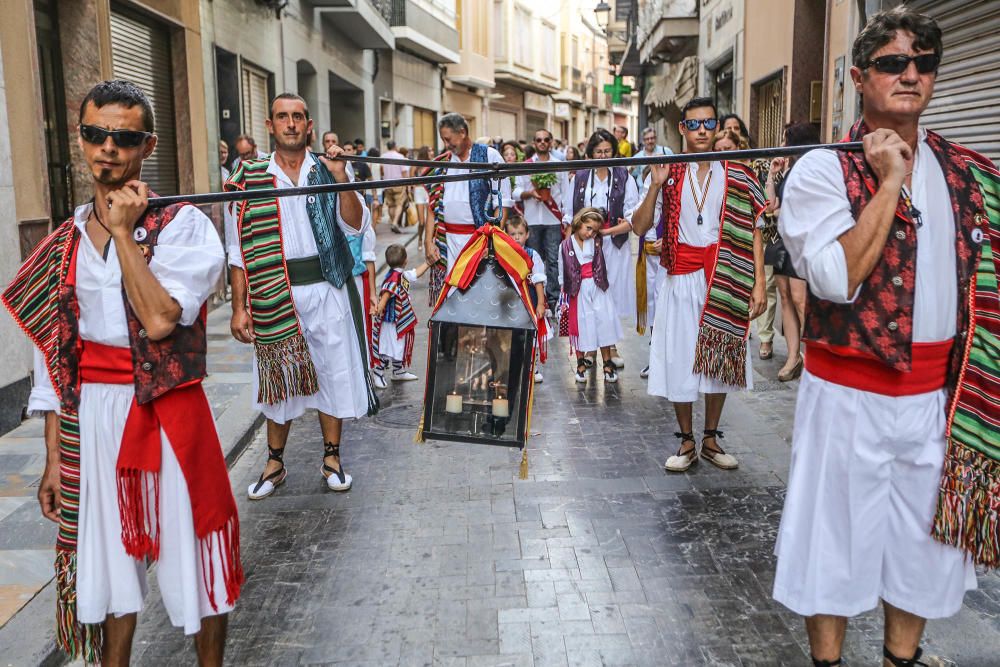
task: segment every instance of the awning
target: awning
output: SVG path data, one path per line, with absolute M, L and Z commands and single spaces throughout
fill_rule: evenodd
M 676 63 L 665 63 L 663 73 L 657 76 L 650 77 L 650 84 L 643 102 L 647 107 L 661 108 L 673 104 L 680 108 L 688 99 L 694 96 L 697 82 L 697 56 L 689 56 Z

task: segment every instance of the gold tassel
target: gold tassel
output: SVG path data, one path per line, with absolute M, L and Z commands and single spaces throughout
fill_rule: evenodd
M 413 440 L 417 444 L 423 444 L 425 440 L 423 432 L 424 430 L 424 414 L 422 409 L 418 427 Z
M 528 456 L 526 444 L 522 449 L 522 455 L 519 474 L 519 479 L 524 480 L 528 479 Z
M 636 281 L 636 304 L 637 320 L 636 331 L 640 336 L 645 334 L 647 323 L 647 284 L 646 280 L 647 274 L 646 260 L 644 250 L 645 241 L 640 243 L 640 250 L 636 267 L 635 277 Z

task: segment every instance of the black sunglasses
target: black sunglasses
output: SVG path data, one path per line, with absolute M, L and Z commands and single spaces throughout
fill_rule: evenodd
M 686 119 L 681 121 L 687 130 L 693 132 L 697 130 L 702 124 L 706 130 L 710 131 L 715 130 L 718 126 L 718 119 L 714 118 L 709 118 L 705 119 Z
M 545 142 L 547 143 L 552 141 L 553 140 L 549 137 L 537 137 L 533 140 L 536 142 Z
M 80 135 L 86 142 L 96 145 L 103 145 L 109 136 L 118 147 L 123 148 L 133 148 L 139 146 L 145 142 L 153 134 L 145 131 L 125 130 L 110 130 L 90 125 L 80 125 Z
M 882 56 L 869 60 L 865 67 L 874 67 L 877 72 L 896 75 L 903 73 L 909 66 L 910 62 L 915 62 L 918 73 L 925 74 L 936 72 L 940 63 L 940 56 L 934 53 L 911 56 L 899 54 Z

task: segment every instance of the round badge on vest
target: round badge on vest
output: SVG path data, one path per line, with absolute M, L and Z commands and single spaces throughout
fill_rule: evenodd
M 140 243 L 144 241 L 148 236 L 147 230 L 143 227 L 139 227 L 134 230 L 133 237 L 135 241 Z
M 981 227 L 977 227 L 972 230 L 971 235 L 971 240 L 975 243 L 980 245 L 983 241 L 984 237 L 984 233 Z
M 673 186 L 675 184 L 675 180 L 673 178 L 669 178 L 667 181 L 667 185 L 669 186 Z
M 307 203 L 311 204 L 315 203 L 316 199 L 315 195 L 311 195 L 307 197 Z

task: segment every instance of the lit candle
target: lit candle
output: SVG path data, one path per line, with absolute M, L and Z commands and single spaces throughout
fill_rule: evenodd
M 447 413 L 458 414 L 462 413 L 463 407 L 463 399 L 461 395 L 454 393 L 446 396 L 446 405 L 445 410 Z
M 501 398 L 497 398 L 492 400 L 492 414 L 496 417 L 509 417 L 509 403 L 507 399 Z

